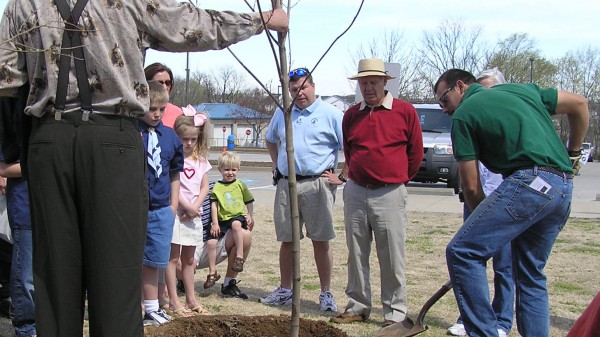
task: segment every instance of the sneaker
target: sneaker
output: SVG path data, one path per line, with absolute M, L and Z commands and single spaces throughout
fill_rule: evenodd
M 292 303 L 292 298 L 293 292 L 290 290 L 285 290 L 280 287 L 279 286 L 276 290 L 271 293 L 260 298 L 258 302 L 268 305 L 287 305 Z
M 457 323 L 447 329 L 449 330 L 447 331 L 449 335 L 458 336 L 466 336 L 466 331 L 463 324 Z
M 176 288 L 177 292 L 181 293 L 185 293 L 185 289 L 184 285 L 183 280 L 177 280 Z
M 320 305 L 320 310 L 323 311 L 337 311 L 337 306 L 334 298 L 332 293 L 329 291 L 325 291 L 320 293 L 319 299 Z
M 238 282 L 234 279 L 232 279 L 227 286 L 222 285 L 221 288 L 221 293 L 225 296 L 229 296 L 244 299 L 248 299 L 248 296 L 240 290 L 237 286 Z
M 144 326 L 148 326 L 152 325 L 155 326 L 162 325 L 168 323 L 171 319 L 172 318 L 161 309 L 148 313 L 144 314 L 143 324 Z
M 501 329 L 497 329 L 499 337 L 507 337 L 508 333 Z

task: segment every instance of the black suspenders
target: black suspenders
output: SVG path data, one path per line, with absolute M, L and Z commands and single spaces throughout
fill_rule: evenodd
M 56 98 L 54 110 L 56 120 L 60 120 L 65 108 L 66 98 L 69 81 L 69 76 L 71 64 L 71 59 L 74 60 L 75 69 L 81 104 L 81 108 L 83 113 L 82 120 L 85 121 L 89 119 L 89 115 L 92 111 L 92 103 L 85 61 L 83 46 L 81 39 L 81 30 L 77 24 L 88 0 L 78 0 L 71 12 L 67 0 L 54 0 L 55 3 L 65 24 L 65 30 L 63 33 L 59 66 L 59 71 Z M 74 55 L 73 59 L 70 54 Z

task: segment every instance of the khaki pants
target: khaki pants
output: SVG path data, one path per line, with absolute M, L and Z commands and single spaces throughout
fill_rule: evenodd
M 405 273 L 405 239 L 407 220 L 406 208 L 407 194 L 406 188 L 403 184 L 393 185 L 372 189 L 365 188 L 349 180 L 343 191 L 346 238 L 349 253 L 348 260 L 348 283 L 346 289 L 346 293 L 350 299 L 346 307 L 346 311 L 356 314 L 363 314 L 368 318 L 372 308 L 369 260 L 373 238 L 375 238 L 376 248 L 380 268 L 381 298 L 385 320 L 401 321 L 405 318 L 407 310 L 407 299 Z

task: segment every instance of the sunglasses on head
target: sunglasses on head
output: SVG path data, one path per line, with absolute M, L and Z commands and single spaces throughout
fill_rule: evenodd
M 171 87 L 173 83 L 173 81 L 171 80 L 167 80 L 163 81 L 161 80 L 156 81 L 162 85 L 165 85 L 169 87 Z
M 288 74 L 289 78 L 291 78 L 295 76 L 302 77 L 307 76 L 309 71 L 304 68 L 299 68 L 294 70 L 293 70 Z

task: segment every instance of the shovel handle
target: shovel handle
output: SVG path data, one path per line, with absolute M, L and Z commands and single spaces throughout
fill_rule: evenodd
M 448 292 L 452 287 L 451 281 L 449 279 L 431 298 L 426 301 L 418 315 L 415 323 L 419 326 L 424 326 L 423 321 L 424 321 L 424 317 L 427 312 L 435 302 L 436 302 Z

